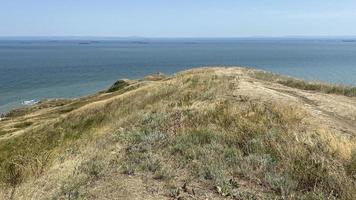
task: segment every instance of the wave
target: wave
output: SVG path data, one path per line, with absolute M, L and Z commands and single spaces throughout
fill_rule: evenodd
M 21 103 L 24 105 L 34 105 L 38 103 L 39 103 L 39 101 L 34 99 L 30 100 L 26 100 Z

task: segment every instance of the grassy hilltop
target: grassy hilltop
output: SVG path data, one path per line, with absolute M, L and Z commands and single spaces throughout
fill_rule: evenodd
M 167 78 L 160 74 L 148 76 L 141 80 L 119 80 L 109 90 L 78 99 L 44 101 L 32 107 L 11 111 L 0 123 L 0 199 L 274 199 L 356 199 L 356 88 L 306 82 L 261 71 L 242 68 L 200 68 L 182 72 Z

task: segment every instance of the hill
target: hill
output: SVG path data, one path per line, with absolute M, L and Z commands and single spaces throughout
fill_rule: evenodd
M 11 111 L 0 122 L 0 195 L 2 199 L 356 199 L 356 88 L 303 81 L 266 72 L 243 68 L 217 68 L 211 67 L 190 70 L 178 73 L 170 77 L 165 77 L 161 74 L 152 75 L 140 80 L 120 80 L 107 90 L 82 98 L 41 101 L 38 105 Z

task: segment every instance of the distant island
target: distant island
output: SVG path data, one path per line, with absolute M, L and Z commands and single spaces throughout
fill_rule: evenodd
M 180 72 L 168 77 L 159 72 L 136 80 L 123 79 L 116 81 L 110 88 L 82 98 L 43 100 L 27 107 L 13 110 L 2 117 L 0 123 L 0 199 L 197 199 L 355 199 L 356 151 L 356 88 L 301 80 L 252 69 L 236 67 L 205 67 Z
M 350 39 L 346 40 L 341 40 L 344 42 L 356 42 L 356 40 Z

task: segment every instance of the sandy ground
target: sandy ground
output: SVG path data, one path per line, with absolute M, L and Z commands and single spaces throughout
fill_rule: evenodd
M 287 87 L 282 85 L 249 78 L 243 78 L 240 82 L 240 89 L 236 90 L 236 93 L 240 93 L 255 98 L 263 100 L 293 102 L 312 115 L 311 120 L 323 126 L 327 129 L 350 136 L 356 136 L 356 98 L 347 97 L 342 95 L 326 94 L 319 92 L 308 91 Z

